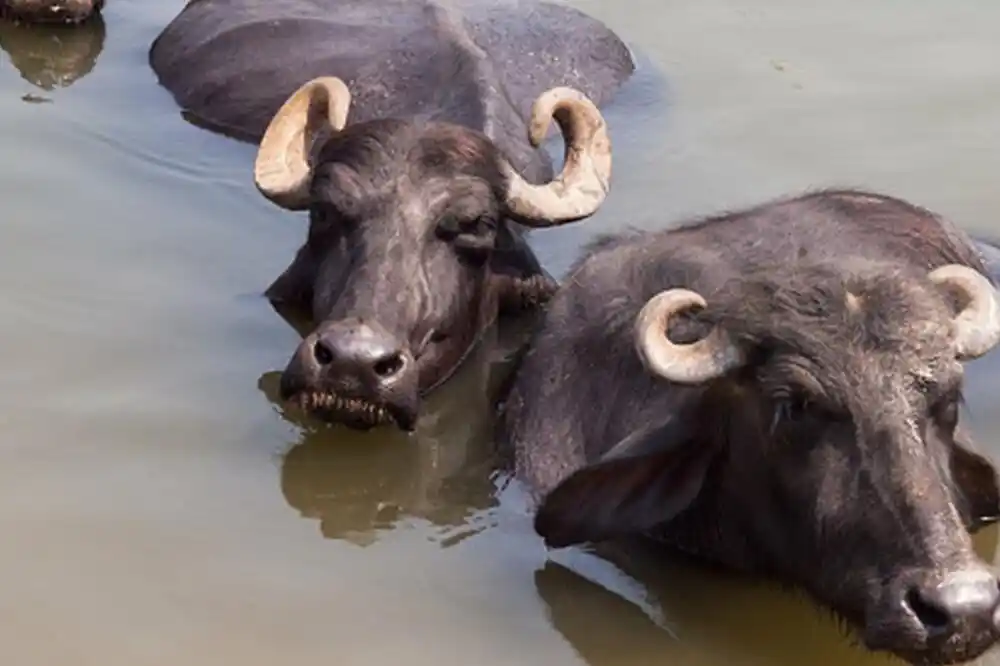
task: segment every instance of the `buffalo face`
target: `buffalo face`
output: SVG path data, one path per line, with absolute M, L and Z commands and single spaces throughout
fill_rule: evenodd
M 993 287 L 982 275 L 963 265 L 944 266 L 922 276 L 905 273 L 895 267 L 866 265 L 853 270 L 842 266 L 787 267 L 728 282 L 707 298 L 683 288 L 671 289 L 650 298 L 634 321 L 635 347 L 645 369 L 681 395 L 678 411 L 621 442 L 599 461 L 568 476 L 541 502 L 535 526 L 551 546 L 562 546 L 630 533 L 646 533 L 708 559 L 798 585 L 848 621 L 870 649 L 889 651 L 913 663 L 942 664 L 972 660 L 997 642 L 1000 598 L 996 573 L 975 555 L 969 532 L 1000 513 L 995 469 L 972 450 L 957 424 L 963 377 L 962 361 L 984 355 L 1000 340 L 1000 310 Z
M 610 171 L 610 150 L 603 120 L 591 101 L 571 89 L 557 88 L 541 96 L 535 105 L 530 138 L 537 146 L 554 116 L 567 138 L 567 162 L 561 174 L 550 184 L 538 185 L 524 181 L 484 134 L 453 124 L 385 119 L 345 126 L 350 99 L 346 85 L 337 78 L 322 78 L 307 83 L 289 98 L 273 119 L 260 144 L 255 171 L 256 185 L 268 199 L 287 209 L 310 211 L 310 234 L 292 269 L 319 325 L 301 342 L 282 376 L 282 394 L 324 418 L 362 429 L 388 422 L 408 431 L 415 427 L 421 395 L 449 377 L 504 303 L 521 302 L 552 287 L 510 221 L 538 228 L 570 222 L 593 214 L 606 196 Z

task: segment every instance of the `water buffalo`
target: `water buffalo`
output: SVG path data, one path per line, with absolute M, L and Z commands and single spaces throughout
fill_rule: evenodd
M 536 495 L 535 528 L 550 548 L 643 536 L 716 565 L 798 586 L 848 621 L 870 649 L 888 651 L 917 663 L 947 663 L 974 658 L 997 642 L 1000 594 L 996 574 L 973 553 L 970 533 L 1000 514 L 996 469 L 973 449 L 970 435 L 958 425 L 964 361 L 985 355 L 1000 340 L 1000 307 L 975 243 L 949 222 L 904 201 L 859 190 L 826 190 L 695 221 L 674 229 L 601 237 L 573 267 L 559 292 L 552 298 L 502 407 L 501 436 L 511 448 L 516 473 Z
M 151 46 L 150 62 L 161 83 L 197 123 L 240 139 L 259 140 L 254 176 L 260 192 L 278 207 L 309 212 L 309 236 L 289 268 L 269 288 L 266 295 L 280 307 L 304 311 L 313 325 L 282 373 L 282 395 L 325 419 L 360 429 L 386 423 L 411 431 L 419 414 L 420 397 L 448 378 L 499 312 L 519 311 L 545 300 L 555 285 L 524 242 L 525 227 L 549 227 L 586 218 L 598 210 L 609 188 L 611 158 L 606 126 L 598 109 L 635 70 L 626 44 L 599 22 L 571 8 L 526 0 L 467 0 L 445 4 L 430 0 L 194 0 L 166 28 Z M 541 143 L 554 116 L 566 140 L 566 161 L 558 176 Z
M 27 23 L 46 24 L 79 24 L 99 14 L 104 5 L 104 0 L 0 0 L 0 17 L 11 19 Z

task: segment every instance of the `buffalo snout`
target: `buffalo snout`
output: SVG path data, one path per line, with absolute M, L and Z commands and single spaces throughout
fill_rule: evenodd
M 415 427 L 418 405 L 419 374 L 414 357 L 408 346 L 377 323 L 355 318 L 326 323 L 303 340 L 282 375 L 281 392 L 284 399 L 297 401 L 304 409 L 357 428 L 365 429 L 392 422 L 407 431 Z
M 890 581 L 880 601 L 881 608 L 869 608 L 865 639 L 871 649 L 890 650 L 901 655 L 920 655 L 924 661 L 930 657 L 934 663 L 952 663 L 980 653 L 1000 637 L 1000 582 L 995 572 L 980 564 L 973 564 L 966 567 L 950 571 L 910 571 Z
M 334 374 L 340 382 L 348 387 L 379 394 L 390 388 L 395 382 L 404 381 L 407 368 L 412 365 L 412 359 L 397 340 L 380 328 L 359 321 L 336 322 L 316 334 L 312 335 L 305 345 L 305 352 L 314 365 Z

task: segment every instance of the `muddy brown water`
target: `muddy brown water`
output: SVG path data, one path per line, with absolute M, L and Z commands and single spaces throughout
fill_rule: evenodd
M 249 176 L 253 150 L 185 123 L 146 65 L 147 44 L 181 7 L 181 1 L 112 0 L 103 23 L 73 34 L 0 26 L 0 136 L 5 156 L 0 172 L 5 208 L 0 234 L 0 531 L 0 656 L 21 666 L 333 664 L 791 666 L 889 663 L 853 648 L 826 615 L 795 596 L 672 563 L 613 563 L 580 550 L 547 554 L 531 531 L 517 488 L 503 486 L 484 462 L 487 422 L 481 395 L 502 349 L 489 345 L 437 396 L 417 437 L 359 436 L 297 420 L 273 401 L 274 381 L 297 337 L 258 295 L 286 264 L 303 236 L 303 220 L 271 208 L 254 190 Z M 579 0 L 575 4 L 606 20 L 634 46 L 644 66 L 608 111 L 616 152 L 614 193 L 604 210 L 583 225 L 537 233 L 535 244 L 551 271 L 563 271 L 589 234 L 630 225 L 651 227 L 820 185 L 863 185 L 913 199 L 981 233 L 1000 235 L 1000 39 L 1000 5 L 982 0 L 853 0 L 837 3 L 634 0 Z M 987 450 L 1000 458 L 997 355 L 969 365 L 968 416 Z M 985 556 L 995 558 L 997 530 L 987 530 L 977 540 Z

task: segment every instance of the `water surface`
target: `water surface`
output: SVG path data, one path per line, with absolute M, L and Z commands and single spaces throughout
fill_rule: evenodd
M 516 492 L 489 472 L 484 388 L 504 350 L 489 344 L 430 405 L 432 413 L 414 439 L 354 435 L 297 419 L 274 402 L 275 371 L 283 367 L 298 335 L 259 296 L 301 243 L 305 221 L 268 205 L 251 185 L 252 148 L 187 125 L 146 65 L 147 44 L 182 6 L 180 1 L 111 0 L 103 24 L 75 33 L 0 28 L 0 137 L 7 157 L 0 170 L 6 208 L 0 234 L 0 338 L 4 341 L 0 407 L 0 619 L 0 655 L 18 665 L 363 664 L 618 666 L 658 663 L 686 666 L 885 664 L 852 648 L 829 618 L 797 597 L 666 562 L 604 560 L 577 550 L 548 555 L 534 535 Z M 575 4 L 606 20 L 634 46 L 644 66 L 608 112 L 615 145 L 614 193 L 603 211 L 585 224 L 537 233 L 535 244 L 549 269 L 560 274 L 589 235 L 629 225 L 650 227 L 823 185 L 861 185 L 908 197 L 979 233 L 998 235 L 1000 152 L 1000 5 L 980 1 L 880 0 L 820 3 L 647 0 L 578 0 Z M 996 357 L 970 365 L 969 416 L 985 447 L 999 454 Z M 998 535 L 991 528 L 977 540 L 990 558 Z

